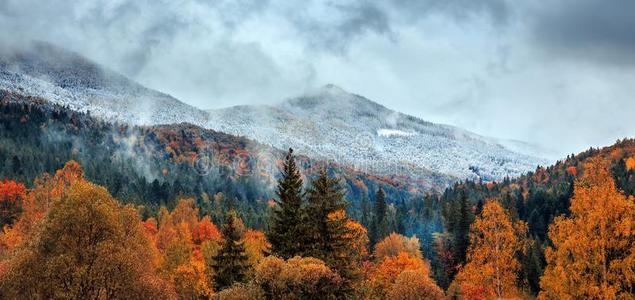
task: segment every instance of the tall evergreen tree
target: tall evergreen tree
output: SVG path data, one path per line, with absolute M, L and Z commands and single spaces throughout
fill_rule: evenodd
M 466 261 L 467 250 L 469 246 L 470 240 L 470 226 L 474 220 L 474 215 L 472 211 L 471 206 L 467 197 L 464 192 L 462 193 L 459 204 L 458 219 L 456 225 L 454 236 L 454 256 L 458 263 L 462 264 Z
M 302 254 L 305 248 L 303 241 L 307 236 L 304 231 L 302 201 L 303 194 L 302 189 L 303 182 L 299 171 L 296 165 L 292 149 L 290 148 L 285 160 L 282 171 L 282 176 L 278 182 L 277 191 L 276 193 L 278 197 L 277 202 L 278 206 L 273 212 L 269 231 L 267 237 L 272 247 L 272 252 L 277 255 L 286 259 Z
M 387 218 L 386 216 L 387 212 L 387 206 L 384 192 L 381 188 L 377 191 L 374 204 L 373 211 L 373 218 L 370 226 L 369 239 L 371 247 L 374 247 L 375 244 L 380 241 L 384 238 L 389 234 Z
M 402 200 L 398 202 L 396 217 L 396 229 L 397 233 L 404 235 L 406 234 L 406 223 L 408 215 L 408 209 L 406 205 L 404 200 L 402 198 Z
M 540 277 L 542 276 L 545 262 L 543 252 L 541 248 L 541 242 L 536 239 L 529 239 L 525 246 L 525 251 L 519 252 L 521 265 L 522 269 L 519 286 L 526 285 L 528 289 L 533 295 L 537 295 L 540 290 Z
M 335 178 L 330 178 L 325 170 L 321 170 L 318 178 L 313 181 L 311 187 L 308 191 L 308 204 L 306 210 L 306 223 L 310 225 L 307 234 L 311 240 L 312 248 L 307 251 L 308 256 L 316 257 L 321 259 L 328 258 L 333 249 L 334 244 L 334 240 L 339 232 L 333 232 L 330 227 L 332 225 L 329 219 L 330 214 L 346 209 L 347 204 L 344 200 L 344 195 L 342 190 L 338 187 L 339 181 Z
M 348 218 L 345 212 L 348 203 L 344 200 L 344 192 L 339 186 L 339 180 L 335 178 L 330 178 L 325 170 L 321 170 L 318 178 L 312 182 L 312 186 L 308 191 L 308 204 L 306 208 L 306 222 L 309 226 L 307 232 L 309 239 L 308 243 L 312 246 L 304 255 L 318 258 L 326 262 L 328 266 L 340 274 L 344 280 L 342 292 L 346 292 L 350 288 L 350 284 L 357 275 L 355 263 L 351 257 L 353 235 L 351 229 L 347 227 Z
M 368 227 L 370 222 L 370 210 L 368 202 L 368 199 L 365 195 L 361 197 L 360 204 L 361 215 L 360 222 L 364 227 Z
M 222 247 L 215 257 L 213 266 L 215 271 L 214 282 L 217 290 L 221 290 L 232 285 L 234 282 L 244 282 L 246 278 L 246 274 L 248 266 L 248 258 L 245 252 L 244 239 L 244 225 L 233 209 L 227 214 L 225 222 L 222 228 L 223 242 Z

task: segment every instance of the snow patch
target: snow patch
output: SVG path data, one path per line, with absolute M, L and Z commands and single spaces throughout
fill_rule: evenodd
M 408 132 L 400 130 L 394 129 L 386 129 L 382 128 L 377 130 L 377 135 L 383 137 L 391 137 L 395 136 L 408 137 L 416 135 L 416 133 L 412 132 Z

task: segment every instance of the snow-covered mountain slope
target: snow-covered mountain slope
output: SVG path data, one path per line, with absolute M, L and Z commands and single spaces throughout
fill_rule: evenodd
M 78 111 L 88 111 L 92 114 L 111 121 L 115 120 L 135 124 L 166 124 L 184 122 L 202 125 L 207 123 L 208 114 L 204 111 L 186 104 L 166 94 L 146 88 L 115 72 L 108 70 L 77 54 L 42 42 L 34 42 L 19 49 L 4 48 L 0 47 L 0 89 L 31 96 L 41 97 L 54 103 L 64 105 Z
M 111 121 L 120 121 L 138 125 L 168 124 L 185 122 L 228 133 L 245 136 L 281 149 L 291 147 L 310 157 L 348 165 L 368 174 L 407 176 L 437 186 L 443 186 L 458 179 L 481 178 L 485 180 L 500 179 L 505 176 L 517 176 L 547 161 L 513 151 L 500 141 L 480 136 L 451 126 L 435 124 L 388 109 L 363 97 L 349 93 L 335 86 L 327 86 L 315 92 L 271 106 L 238 106 L 218 110 L 204 111 L 186 104 L 166 94 L 146 88 L 75 53 L 44 43 L 37 42 L 18 51 L 0 47 L 0 89 L 23 95 L 40 97 L 78 111 L 89 111 L 93 115 Z M 512 142 L 516 149 L 525 147 Z
M 506 176 L 517 176 L 547 162 L 542 159 L 512 151 L 493 139 L 484 137 L 455 127 L 427 122 L 417 118 L 394 111 L 363 97 L 349 93 L 334 85 L 327 85 L 318 91 L 271 106 L 238 106 L 210 111 L 210 122 L 207 127 L 220 131 L 247 136 L 279 148 L 293 147 L 310 156 L 353 165 L 357 168 L 374 173 L 410 174 L 419 177 L 432 173 L 439 173 L 460 179 L 464 178 L 491 180 L 501 179 Z

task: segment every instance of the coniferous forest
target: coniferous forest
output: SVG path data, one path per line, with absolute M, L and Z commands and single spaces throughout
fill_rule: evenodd
M 2 162 L 0 196 L 2 231 L 0 238 L 0 294 L 2 298 L 91 299 L 205 299 L 488 299 L 493 298 L 588 299 L 629 299 L 635 292 L 635 237 L 635 140 L 623 140 L 610 147 L 585 151 L 517 178 L 506 178 L 499 182 L 461 181 L 441 192 L 404 190 L 398 181 L 353 173 L 335 165 L 315 163 L 311 172 L 305 159 L 292 150 L 275 152 L 275 172 L 247 172 L 249 161 L 233 165 L 230 159 L 246 149 L 247 140 L 211 132 L 189 125 L 141 127 L 113 124 L 42 101 L 4 93 L 0 114 L 0 158 Z M 213 163 L 212 177 L 191 154 L 216 145 L 214 160 L 230 160 L 228 164 Z

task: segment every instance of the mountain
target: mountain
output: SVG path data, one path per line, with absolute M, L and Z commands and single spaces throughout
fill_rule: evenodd
M 52 173 L 59 169 L 69 160 L 75 160 L 83 166 L 87 178 L 105 187 L 121 201 L 142 205 L 150 214 L 156 214 L 160 205 L 173 207 L 179 197 L 193 197 L 201 207 L 233 205 L 242 213 L 251 214 L 252 226 L 264 229 L 270 201 L 275 195 L 275 187 L 285 152 L 243 137 L 239 137 L 185 123 L 164 125 L 140 126 L 108 122 L 96 117 L 55 104 L 41 98 L 25 96 L 0 90 L 0 179 L 8 178 L 23 182 L 31 182 L 45 172 Z M 345 166 L 316 160 L 299 154 L 295 159 L 302 170 L 306 185 L 324 166 L 332 176 L 337 176 L 346 195 L 353 216 L 360 217 L 362 200 L 372 199 L 379 188 L 383 189 L 391 203 L 421 198 L 424 191 L 442 188 L 426 182 L 419 182 L 399 177 L 385 177 L 363 173 Z M 218 204 L 215 195 L 220 193 L 230 202 Z
M 533 169 L 538 165 L 547 164 L 544 160 L 510 150 L 500 142 L 451 126 L 435 124 L 391 110 L 366 98 L 349 93 L 333 85 L 329 85 L 312 93 L 269 106 L 239 106 L 207 111 L 188 105 L 168 95 L 145 87 L 113 71 L 107 69 L 77 54 L 46 43 L 35 42 L 18 50 L 7 48 L 0 49 L 0 90 L 28 96 L 39 97 L 79 112 L 87 112 L 108 121 L 119 121 L 134 125 L 148 125 L 189 123 L 206 128 L 251 138 L 279 149 L 295 148 L 298 152 L 319 160 L 350 166 L 359 172 L 419 181 L 419 185 L 439 189 L 463 179 L 499 180 L 508 176 L 516 176 Z
M 419 178 L 435 172 L 456 179 L 467 179 L 500 180 L 508 176 L 518 176 L 548 162 L 542 159 L 510 150 L 500 142 L 455 127 L 427 122 L 418 118 L 394 111 L 361 96 L 349 93 L 334 85 L 327 85 L 317 91 L 273 105 L 247 106 L 237 106 L 223 109 L 209 110 L 211 120 L 206 127 L 221 131 L 250 137 L 278 148 L 294 147 L 310 156 L 352 165 L 359 169 L 379 173 L 407 173 Z
M 167 124 L 185 122 L 201 125 L 207 122 L 208 113 L 184 103 L 166 94 L 146 88 L 122 75 L 107 69 L 77 54 L 43 42 L 32 42 L 19 49 L 0 46 L 0 89 L 26 95 L 40 97 L 57 104 L 63 105 L 77 111 L 89 112 L 93 115 L 109 120 L 123 121 L 132 124 Z

